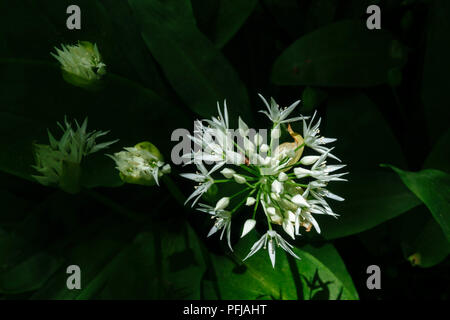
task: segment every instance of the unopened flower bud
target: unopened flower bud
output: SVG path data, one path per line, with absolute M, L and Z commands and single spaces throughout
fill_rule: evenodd
M 274 180 L 271 186 L 271 190 L 276 194 L 278 194 L 282 193 L 284 188 L 282 183 L 277 180 Z
M 239 184 L 244 184 L 246 182 L 246 178 L 238 174 L 234 174 L 233 177 L 235 181 Z
M 284 182 L 288 180 L 288 175 L 286 173 L 282 172 L 280 172 L 280 174 L 278 176 L 278 180 L 282 182 Z
M 254 136 L 254 143 L 257 147 L 258 146 L 263 142 L 263 137 L 258 133 Z
M 268 210 L 267 211 L 269 215 L 276 215 L 276 209 L 274 207 L 270 207 L 266 209 Z

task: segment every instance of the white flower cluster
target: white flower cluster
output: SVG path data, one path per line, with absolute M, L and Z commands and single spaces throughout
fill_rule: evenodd
M 199 210 L 211 214 L 215 223 L 208 236 L 222 229 L 221 239 L 226 232 L 229 246 L 231 250 L 230 234 L 232 217 L 242 207 L 252 207 L 250 218 L 243 224 L 241 238 L 255 228 L 259 205 L 265 218 L 257 223 L 267 221 L 268 231 L 252 247 L 246 259 L 262 248 L 267 248 L 272 265 L 275 266 L 275 249 L 277 245 L 298 259 L 290 244 L 281 237 L 274 229 L 274 225 L 281 225 L 286 234 L 293 239 L 300 234 L 300 227 L 304 227 L 308 232 L 313 227 L 320 234 L 320 228 L 313 215 L 318 214 L 336 216 L 325 198 L 341 201 L 345 200 L 327 190 L 328 183 L 332 181 L 346 181 L 341 177 L 347 173 L 334 173 L 346 165 L 328 165 L 326 161 L 330 158 L 338 160 L 325 145 L 336 140 L 322 137 L 319 133 L 320 118 L 314 125 L 315 114 L 307 124 L 308 118 L 300 116 L 288 118 L 300 101 L 297 101 L 287 108 L 281 109 L 272 98 L 270 104 L 260 95 L 268 111 L 262 111 L 272 122 L 269 142 L 265 143 L 262 135 L 256 134 L 250 139 L 248 126 L 240 118 L 238 133 L 243 142 L 241 146 L 235 142 L 235 136 L 230 131 L 226 102 L 222 113 L 218 105 L 219 117 L 196 121 L 194 135 L 190 139 L 202 149 L 183 155 L 196 165 L 198 172 L 194 173 L 182 174 L 182 176 L 198 183 L 195 190 L 187 200 L 193 200 L 193 206 L 214 184 L 225 183 L 234 183 L 240 186 L 240 190 L 219 200 L 215 206 L 200 204 Z M 303 136 L 293 131 L 290 124 L 297 121 L 303 121 Z M 277 143 L 285 130 L 294 142 Z M 304 156 L 305 150 L 314 152 Z M 213 166 L 209 169 L 204 165 L 208 163 Z
M 159 178 L 164 174 L 170 173 L 171 169 L 170 164 L 165 164 L 161 155 L 151 143 L 147 142 L 143 142 L 133 147 L 124 148 L 124 151 L 116 153 L 112 156 L 108 155 L 116 162 L 116 167 L 119 171 L 121 177 L 125 182 L 146 185 L 152 185 L 156 183 L 159 187 Z
M 62 49 L 55 48 L 57 54 L 52 53 L 50 54 L 59 61 L 63 70 L 82 79 L 87 81 L 98 80 L 106 73 L 106 66 L 102 61 L 102 59 L 96 44 L 84 41 L 80 41 L 77 45 L 61 45 Z
M 76 128 L 74 130 L 65 117 L 64 125 L 57 123 L 63 132 L 61 139 L 58 142 L 48 130 L 49 145 L 34 144 L 35 149 L 36 165 L 32 166 L 42 175 L 38 176 L 33 176 L 38 182 L 44 185 L 60 185 L 65 168 L 77 166 L 81 163 L 83 157 L 106 148 L 119 140 L 97 144 L 96 139 L 107 134 L 109 132 L 95 131 L 87 132 L 87 117 L 81 125 L 81 127 L 75 119 Z

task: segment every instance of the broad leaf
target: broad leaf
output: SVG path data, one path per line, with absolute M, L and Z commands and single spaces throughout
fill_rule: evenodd
M 431 152 L 426 159 L 423 167 L 431 169 L 438 169 L 450 174 L 450 130 L 447 131 L 435 144 Z
M 322 234 L 326 239 L 333 239 L 351 235 L 370 229 L 384 222 L 400 215 L 419 205 L 421 202 L 414 194 L 405 187 L 393 173 L 378 170 L 371 172 L 351 172 L 348 177 L 349 181 L 335 186 L 330 185 L 330 189 L 343 197 L 346 201 L 340 202 L 330 200 L 330 204 L 335 212 L 341 215 L 337 219 L 327 216 L 317 216 L 318 221 L 321 226 Z
M 406 252 L 407 258 L 411 264 L 426 268 L 434 266 L 443 261 L 450 253 L 450 243 L 446 238 L 442 230 L 439 225 L 434 219 L 430 218 L 426 224 L 422 225 L 422 229 L 410 246 L 408 251 Z

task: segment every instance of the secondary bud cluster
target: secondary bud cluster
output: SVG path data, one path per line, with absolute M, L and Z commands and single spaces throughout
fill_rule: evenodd
M 53 135 L 48 131 L 49 144 L 34 144 L 36 163 L 34 167 L 40 174 L 33 176 L 38 182 L 46 186 L 50 185 L 57 186 L 70 193 L 75 193 L 79 191 L 80 185 L 81 166 L 80 165 L 83 158 L 88 155 L 99 151 L 106 148 L 119 140 L 97 144 L 96 139 L 107 134 L 109 132 L 95 131 L 87 132 L 87 117 L 81 125 L 81 127 L 75 119 L 76 128 L 74 129 L 68 120 L 64 118 L 64 125 L 57 123 L 63 132 L 60 140 L 55 139 Z

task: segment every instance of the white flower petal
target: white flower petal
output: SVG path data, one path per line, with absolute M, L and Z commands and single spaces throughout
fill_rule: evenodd
M 283 222 L 282 226 L 285 232 L 293 239 L 295 239 L 295 235 L 294 228 L 293 224 L 287 219 L 286 218 Z
M 252 219 L 249 219 L 245 221 L 243 229 L 241 236 L 241 238 L 245 236 L 247 234 L 252 230 L 253 230 L 256 224 L 256 220 Z
M 267 247 L 268 252 L 273 268 L 275 267 L 276 254 L 274 245 L 273 240 L 271 237 L 268 242 L 268 249 Z

